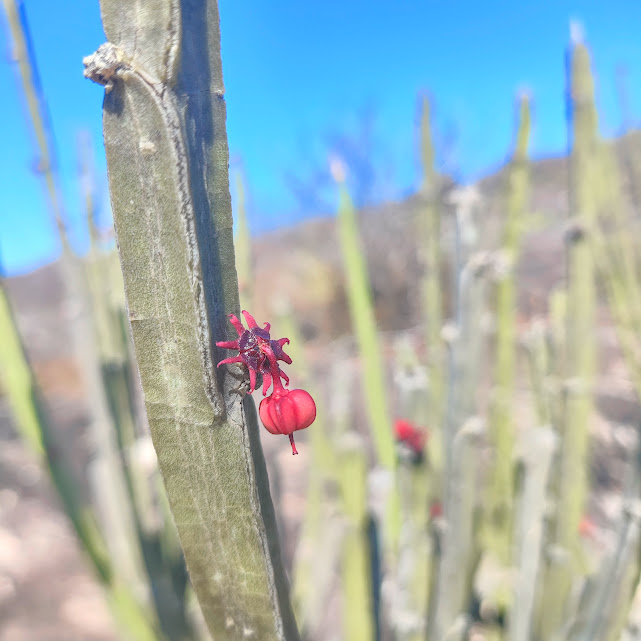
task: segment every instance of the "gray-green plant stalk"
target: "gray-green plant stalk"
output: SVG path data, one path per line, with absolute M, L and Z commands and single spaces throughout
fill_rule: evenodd
M 381 354 L 377 332 L 372 298 L 366 264 L 359 235 L 356 214 L 351 198 L 343 181 L 339 182 L 338 230 L 345 267 L 344 271 L 347 282 L 347 295 L 351 318 L 362 361 L 363 370 L 362 374 L 367 414 L 377 454 L 378 463 L 389 471 L 395 468 L 395 449 L 388 406 L 384 363 Z
M 365 258 L 360 239 L 355 209 L 342 175 L 343 168 L 334 167 L 339 188 L 338 231 L 344 263 L 344 271 L 347 284 L 347 296 L 351 319 L 362 365 L 362 378 L 367 415 L 378 463 L 389 475 L 389 489 L 385 504 L 383 531 L 383 547 L 387 565 L 394 566 L 400 531 L 400 507 L 395 475 L 396 463 L 396 453 L 387 396 L 386 369 L 382 356 L 377 332 L 374 308 Z
M 394 597 L 386 613 L 398 641 L 421 641 L 425 638 L 428 614 L 429 591 L 433 569 L 433 539 L 431 535 L 430 506 L 434 504 L 436 493 L 436 471 L 432 464 L 432 431 L 425 428 L 430 409 L 427 369 L 419 361 L 414 342 L 407 336 L 396 342 L 393 369 L 396 388 L 396 404 L 398 415 L 411 422 L 426 433 L 425 451 L 420 455 L 399 445 L 399 458 L 397 478 L 402 520 L 398 550 L 398 562 L 394 572 Z M 389 576 L 386 580 L 388 593 L 393 585 Z
M 218 7 L 216 0 L 157 0 L 135 5 L 125 0 L 101 0 L 103 24 L 109 42 L 85 60 L 87 76 L 106 85 L 103 119 L 111 198 L 125 285 L 128 311 L 152 437 L 190 576 L 210 632 L 217 641 L 248 639 L 296 641 L 299 637 L 291 608 L 253 400 L 242 395 L 247 372 L 235 366 L 216 369 L 216 362 L 226 355 L 213 344 L 235 335 L 226 315 L 240 312 L 233 242 Z
M 594 86 L 587 47 L 582 42 L 573 42 L 570 54 L 569 92 L 571 120 L 570 190 L 570 208 L 572 219 L 566 236 L 568 271 L 567 316 L 563 420 L 558 501 L 556 507 L 553 542 L 559 552 L 549 564 L 544 601 L 540 632 L 543 641 L 551 639 L 564 621 L 568 596 L 575 576 L 580 567 L 579 525 L 585 509 L 588 489 L 587 475 L 589 427 L 593 409 L 592 387 L 596 364 L 595 317 L 596 299 L 594 262 L 587 236 L 596 221 L 599 194 L 595 192 L 594 181 L 598 179 L 598 127 L 594 96 Z
M 446 330 L 450 359 L 446 420 L 444 434 L 446 447 L 444 499 L 443 503 L 445 531 L 441 533 L 441 549 L 433 608 L 428 634 L 430 638 L 460 638 L 467 624 L 472 574 L 477 553 L 474 532 L 479 464 L 477 450 L 484 427 L 482 419 L 478 415 L 476 393 L 486 337 L 481 320 L 486 312 L 488 257 L 482 253 L 473 253 L 464 263 L 458 275 L 456 319 Z M 456 226 L 471 224 L 471 220 L 461 208 L 470 204 L 467 195 L 462 204 L 457 205 Z M 471 230 L 459 229 L 458 238 L 472 238 Z M 460 248 L 458 254 L 463 255 L 465 249 Z
M 639 557 L 639 548 L 641 543 L 641 449 L 637 443 L 636 451 L 632 452 L 624 498 L 622 514 L 618 523 L 617 542 L 615 548 L 604 561 L 595 577 L 590 578 L 585 588 L 574 619 L 570 625 L 568 637 L 569 641 L 615 641 L 619 639 L 629 612 L 634 592 L 634 587 L 638 583 L 641 571 L 641 561 Z
M 427 424 L 430 430 L 430 463 L 433 470 L 432 498 L 436 498 L 439 492 L 443 464 L 442 435 L 446 390 L 446 352 L 442 337 L 443 317 L 443 288 L 441 274 L 441 208 L 439 200 L 439 178 L 436 172 L 431 127 L 431 109 L 427 96 L 423 96 L 421 103 L 420 136 L 420 146 L 423 174 L 421 192 L 425 201 L 420 212 L 418 234 L 424 271 L 421 281 L 428 356 L 429 393 L 429 409 Z
M 516 377 L 517 333 L 516 319 L 517 311 L 515 272 L 519 255 L 528 198 L 528 181 L 527 150 L 530 127 L 529 101 L 527 96 L 521 96 L 518 107 L 519 114 L 514 152 L 507 171 L 507 182 L 503 236 L 496 263 L 495 313 L 496 323 L 494 387 L 489 416 L 489 437 L 493 452 L 493 461 L 490 470 L 485 517 L 483 541 L 487 551 L 500 566 L 509 567 L 513 561 L 512 551 L 514 472 L 514 446 L 516 427 L 514 420 L 514 382 Z M 511 599 L 512 591 L 506 585 L 495 597 L 497 607 L 506 607 Z
M 508 617 L 507 638 L 511 641 L 531 641 L 537 593 L 541 572 L 546 513 L 548 505 L 548 483 L 553 458 L 558 442 L 557 433 L 548 425 L 542 425 L 531 429 L 523 436 L 521 461 L 523 466 L 523 479 L 520 494 L 514 499 L 517 503 L 515 511 L 515 545 L 516 549 L 512 599 Z

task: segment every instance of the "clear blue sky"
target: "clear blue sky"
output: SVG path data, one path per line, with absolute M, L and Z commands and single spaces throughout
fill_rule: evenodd
M 333 203 L 322 179 L 328 150 L 337 140 L 345 150 L 360 141 L 367 151 L 368 165 L 364 170 L 375 183 L 370 198 L 395 198 L 411 192 L 418 181 L 415 142 L 415 109 L 417 92 L 426 88 L 434 98 L 444 164 L 464 181 L 470 181 L 501 164 L 512 140 L 514 96 L 518 89 L 528 87 L 534 98 L 535 118 L 532 151 L 537 156 L 562 153 L 566 145 L 564 110 L 564 58 L 570 18 L 580 19 L 593 53 L 603 134 L 610 135 L 619 130 L 620 118 L 615 86 L 615 68 L 627 66 L 631 113 L 636 119 L 641 111 L 641 3 L 636 0 L 504 0 L 435 2 L 402 0 L 341 0 L 268 2 L 255 0 L 220 0 L 224 75 L 227 93 L 229 142 L 234 166 L 242 162 L 250 190 L 250 222 L 256 232 L 290 223 Z M 96 147 L 98 171 L 105 175 L 100 129 L 102 89 L 83 79 L 81 59 L 103 43 L 97 0 L 24 0 L 55 134 L 64 194 L 77 243 L 83 242 L 81 203 L 76 180 L 76 141 L 79 130 L 89 130 Z M 16 71 L 9 62 L 7 30 L 1 29 L 0 114 L 2 141 L 0 148 L 0 255 L 10 273 L 23 272 L 52 259 L 58 251 L 41 185 L 31 169 L 35 154 L 25 119 Z M 301 193 L 319 183 L 318 198 L 301 199 Z

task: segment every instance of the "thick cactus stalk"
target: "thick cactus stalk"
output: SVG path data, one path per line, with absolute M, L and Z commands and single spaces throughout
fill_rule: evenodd
M 508 171 L 508 181 L 506 197 L 506 215 L 501 246 L 497 259 L 496 272 L 496 307 L 495 384 L 489 418 L 489 437 L 493 452 L 485 516 L 484 544 L 489 554 L 503 567 L 509 567 L 512 562 L 512 531 L 514 472 L 514 450 L 515 428 L 513 417 L 514 382 L 516 375 L 516 281 L 515 274 L 527 205 L 528 188 L 527 149 L 530 125 L 529 100 L 525 95 L 519 101 L 519 118 L 515 149 Z M 512 594 L 511 590 L 505 589 L 502 595 L 497 595 L 497 606 L 501 608 L 507 606 Z
M 546 581 L 545 605 L 543 609 L 546 617 L 541 622 L 541 638 L 546 641 L 556 632 L 564 619 L 564 608 L 580 558 L 579 526 L 586 504 L 588 481 L 587 477 L 589 424 L 593 409 L 592 386 L 596 363 L 596 348 L 594 339 L 596 298 L 594 278 L 594 262 L 586 235 L 596 222 L 598 194 L 594 193 L 594 183 L 598 170 L 598 132 L 593 83 L 588 50 L 582 42 L 574 42 L 570 54 L 569 98 L 570 102 L 572 142 L 570 161 L 570 207 L 573 219 L 567 238 L 568 280 L 565 382 L 565 399 L 563 415 L 559 495 L 555 518 L 554 543 L 563 560 L 551 563 Z
M 430 103 L 426 95 L 421 100 L 420 145 L 423 173 L 421 192 L 425 199 L 419 220 L 419 234 L 424 272 L 422 279 L 422 288 L 426 341 L 428 353 L 429 403 L 428 425 L 431 433 L 430 454 L 431 464 L 435 471 L 434 478 L 438 479 L 442 470 L 442 427 L 443 423 L 446 375 L 445 368 L 446 363 L 445 350 L 441 333 L 443 322 L 441 272 L 441 209 L 439 205 L 439 182 L 435 167 L 430 118 Z M 433 494 L 438 493 L 438 486 L 434 483 Z
M 151 433 L 191 579 L 211 635 L 219 641 L 252 638 L 294 641 L 299 638 L 290 603 L 253 400 L 242 396 L 243 371 L 233 367 L 215 368 L 222 354 L 215 353 L 213 343 L 229 335 L 228 313 L 238 313 L 239 304 L 232 234 L 218 8 L 215 0 L 158 0 L 144 4 L 145 10 L 125 0 L 101 0 L 103 25 L 109 41 L 85 61 L 87 76 L 105 85 L 104 130 L 111 196 L 130 321 Z

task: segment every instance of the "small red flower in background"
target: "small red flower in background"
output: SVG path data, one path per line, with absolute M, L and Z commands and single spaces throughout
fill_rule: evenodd
M 441 501 L 436 500 L 431 503 L 429 511 L 430 518 L 435 519 L 440 518 L 443 514 L 443 507 Z
M 398 441 L 407 445 L 413 453 L 419 456 L 423 454 L 424 449 L 428 436 L 427 432 L 415 427 L 410 421 L 403 419 L 397 419 L 394 424 L 394 433 Z
M 298 454 L 294 441 L 293 432 L 308 427 L 315 420 L 316 414 L 315 404 L 310 394 L 303 389 L 287 390 L 282 386 L 281 377 L 288 385 L 289 379 L 278 365 L 278 360 L 291 364 L 292 360 L 283 350 L 283 346 L 289 343 L 288 337 L 275 340 L 270 337 L 270 323 L 265 323 L 264 328 L 260 328 L 253 317 L 246 311 L 241 311 L 248 325 L 248 330 L 234 314 L 229 315 L 230 321 L 238 333 L 238 340 L 216 342 L 217 347 L 239 350 L 239 355 L 219 361 L 218 366 L 229 363 L 242 363 L 247 366 L 250 378 L 250 393 L 254 391 L 258 373 L 263 377 L 263 397 L 267 394 L 269 387 L 273 384 L 272 394 L 260 402 L 259 413 L 264 426 L 270 433 L 288 435 L 292 448 L 292 454 Z
M 598 531 L 598 527 L 594 522 L 589 516 L 585 515 L 581 520 L 578 527 L 579 531 L 579 535 L 584 538 L 591 539 L 595 539 Z

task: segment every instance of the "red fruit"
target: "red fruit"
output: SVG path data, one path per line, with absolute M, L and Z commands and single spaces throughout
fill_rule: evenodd
M 313 399 L 309 393 L 301 389 L 287 390 L 279 385 L 275 385 L 275 390 L 272 394 L 261 401 L 259 408 L 259 414 L 265 427 L 270 433 L 288 435 L 290 439 L 293 454 L 297 454 L 293 436 L 294 431 L 305 429 L 314 422 L 316 415 L 316 407 Z

